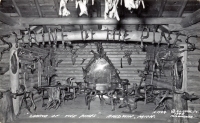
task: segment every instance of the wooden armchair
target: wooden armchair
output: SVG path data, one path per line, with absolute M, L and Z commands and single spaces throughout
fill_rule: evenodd
M 72 80 L 75 78 L 70 77 L 69 78 L 68 77 L 63 85 L 62 84 L 63 88 L 61 90 L 61 96 L 62 100 L 64 103 L 65 105 L 65 100 L 73 100 L 77 97 L 76 93 L 77 95 L 76 91 L 78 87 L 79 86 L 74 86 Z

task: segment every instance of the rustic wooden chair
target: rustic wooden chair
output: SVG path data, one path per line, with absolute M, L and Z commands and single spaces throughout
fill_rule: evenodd
M 68 78 L 67 78 L 64 84 L 63 86 L 62 84 L 63 88 L 61 90 L 61 96 L 62 100 L 64 103 L 65 105 L 65 100 L 68 100 L 66 101 L 70 100 L 74 100 L 77 96 L 77 91 L 75 91 L 79 89 L 78 84 L 77 82 L 76 85 L 77 86 L 74 86 L 72 80 L 75 78 L 70 77 Z
M 33 98 L 33 93 L 30 91 L 26 91 L 25 86 L 21 84 L 20 83 L 19 88 L 17 91 L 16 96 L 21 96 L 22 97 L 20 103 L 19 111 L 17 115 L 20 115 L 23 103 L 25 103 L 25 108 L 31 113 L 32 113 L 30 109 L 31 106 L 28 105 L 28 99 L 30 99 L 31 103 L 33 106 L 34 110 L 36 110 L 36 106 L 34 101 Z
M 82 82 L 75 82 L 77 86 L 76 92 L 77 94 L 81 94 L 82 92 L 83 90 L 84 92 L 82 84 L 84 83 Z

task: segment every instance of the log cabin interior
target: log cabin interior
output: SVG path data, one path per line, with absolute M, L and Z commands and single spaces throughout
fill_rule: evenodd
M 138 122 L 144 123 L 149 122 L 186 123 L 200 123 L 200 8 L 200 0 L 0 0 L 0 102 L 0 122 L 28 123 L 59 122 Z

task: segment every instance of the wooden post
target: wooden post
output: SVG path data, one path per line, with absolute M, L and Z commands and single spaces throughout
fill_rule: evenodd
M 183 67 L 183 78 L 182 91 L 187 92 L 187 51 L 184 52 L 179 55 L 184 57 L 182 59 Z M 185 47 L 182 49 L 187 50 L 187 44 L 181 44 L 180 45 Z
M 17 55 L 17 47 L 16 49 L 15 44 L 11 45 L 13 46 L 10 50 L 10 58 L 9 62 L 10 66 L 9 70 L 10 72 L 10 77 L 11 91 L 12 93 L 16 93 L 17 88 L 18 90 L 19 82 L 19 59 Z M 17 115 L 17 114 L 19 111 L 19 97 L 15 98 L 17 99 L 13 99 L 13 106 L 15 115 Z
M 181 97 L 183 95 L 181 94 L 174 94 L 173 96 L 173 100 L 174 108 L 177 112 L 177 110 L 181 111 L 188 110 L 188 104 L 186 100 Z M 183 67 L 183 80 L 182 87 L 180 91 L 183 92 L 187 92 L 187 51 L 184 52 L 179 55 L 184 57 L 182 59 Z M 173 119 L 173 123 L 187 123 L 189 122 L 188 119 L 189 118 L 175 117 Z M 183 46 L 185 47 L 181 50 L 186 50 L 187 48 L 187 44 L 181 44 L 178 46 Z M 184 114 L 184 116 L 187 116 L 187 114 Z M 181 115 L 183 116 L 182 113 Z
M 182 95 L 180 94 L 174 94 L 173 97 L 174 100 L 173 101 L 175 111 L 179 110 L 180 111 L 188 110 L 188 106 L 187 101 L 181 98 Z M 176 117 L 173 118 L 173 123 L 188 123 L 188 118 Z M 180 116 L 184 116 L 182 114 Z M 180 115 L 176 115 L 178 116 Z

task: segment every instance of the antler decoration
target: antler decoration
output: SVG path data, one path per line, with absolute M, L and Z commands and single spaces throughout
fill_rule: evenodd
M 170 36 L 170 32 L 168 33 L 168 37 L 166 37 L 164 32 L 161 32 L 161 39 L 163 36 L 169 47 L 171 38 Z M 161 40 L 162 42 L 162 39 Z
M 181 41 L 183 40 L 179 39 L 178 38 L 180 34 L 181 33 L 177 33 L 176 36 L 175 40 L 174 41 L 174 42 L 171 47 L 176 47 L 176 43 L 179 42 L 183 42 Z
M 153 30 L 153 40 L 152 44 L 155 44 L 155 37 L 156 27 L 154 25 Z
M 30 69 L 32 74 L 33 74 L 36 69 L 35 64 L 38 60 L 38 58 L 34 58 L 36 59 L 32 60 L 32 63 L 30 65 L 26 64 L 27 69 Z
M 54 40 L 54 47 L 56 50 L 57 46 L 57 29 L 55 27 L 54 32 L 55 37 Z
M 159 46 L 162 41 L 163 36 L 168 45 L 169 48 L 170 44 L 170 40 L 172 39 L 170 36 L 171 32 L 168 32 L 168 37 L 166 37 L 164 32 L 161 32 L 160 40 L 159 40 L 158 44 Z M 177 36 L 177 38 L 178 38 L 178 37 Z
M 131 50 L 127 50 L 123 52 L 125 53 L 124 54 L 123 58 L 127 58 L 128 63 L 130 66 L 132 61 L 131 57 L 130 57 L 133 51 Z
M 9 51 L 12 47 L 12 43 L 8 42 L 5 41 L 3 36 L 2 38 L 1 36 L 0 39 L 3 43 L 8 45 L 10 47 L 6 48 L 5 48 L 2 50 L 0 56 L 1 54 L 0 58 L 0 62 L 5 51 Z M 9 37 L 10 36 L 5 36 L 5 37 Z
M 87 77 L 87 73 L 89 72 L 86 68 L 85 70 L 82 66 L 83 75 L 83 79 L 86 79 Z
M 62 62 L 64 61 L 62 60 L 58 60 L 56 64 L 56 67 L 58 67 L 58 65 Z
M 106 39 L 108 42 L 109 38 L 109 29 L 107 27 L 107 35 Z
M 30 43 L 30 46 L 32 46 L 32 40 L 34 40 L 37 45 L 39 45 L 39 41 L 38 43 L 36 36 L 36 32 L 32 30 L 31 31 L 29 27 L 28 31 L 29 33 L 29 39 L 28 39 Z
M 44 73 L 46 66 L 45 62 L 47 58 L 50 54 L 49 52 L 43 59 L 41 55 L 39 58 L 39 62 L 41 63 L 43 73 Z
M 123 33 L 123 41 L 126 41 L 130 39 L 131 38 L 127 38 L 126 40 L 126 37 L 130 34 L 127 34 L 127 32 L 131 32 L 132 31 L 124 30 Z
M 51 79 L 56 76 L 58 75 L 56 73 L 55 75 L 56 68 L 55 70 L 56 65 L 56 61 L 55 58 L 53 58 L 51 53 L 50 53 L 45 57 L 49 56 L 49 58 L 47 62 L 46 63 L 47 65 L 44 69 L 44 75 L 47 80 L 47 84 L 50 85 L 51 83 Z
M 93 40 L 93 35 L 95 34 L 91 28 L 91 40 Z
M 104 49 L 101 42 L 97 42 L 99 43 L 96 43 L 97 49 L 98 54 L 99 53 L 101 59 L 104 55 L 105 57 L 106 52 L 104 52 Z
M 42 37 L 43 43 L 42 41 L 43 46 L 45 46 L 45 42 L 44 33 L 44 29 L 42 29 Z
M 120 29 L 118 35 L 119 35 L 118 37 L 118 41 L 122 41 L 120 39 L 121 34 L 121 30 Z
M 141 38 L 141 48 L 143 52 L 145 49 L 143 42 L 143 39 L 147 39 L 149 36 L 149 31 L 150 31 L 148 27 L 144 27 L 146 28 L 143 28 Z M 144 35 L 144 31 L 147 30 L 147 33 L 145 37 Z
M 75 48 L 73 49 L 72 47 L 71 51 L 70 49 L 71 55 L 72 64 L 74 65 L 76 61 L 76 58 L 79 56 L 77 54 L 78 50 L 83 49 L 87 46 L 87 43 L 85 43 L 85 44 L 81 46 L 79 44 L 78 47 L 80 48 Z
M 86 30 L 81 30 L 81 36 L 82 40 L 84 40 L 85 41 L 89 36 Z M 83 32 L 84 33 L 85 31 L 85 38 L 84 36 Z
M 24 34 L 21 34 L 23 35 L 19 38 L 17 34 L 18 33 L 13 32 L 14 36 L 15 34 L 15 38 L 16 48 L 17 48 L 19 44 L 18 45 L 19 40 L 21 40 L 23 44 L 23 48 L 24 47 L 26 46 L 24 42 Z
M 51 32 L 51 29 L 49 27 L 48 31 L 49 41 L 49 45 L 51 45 L 51 35 L 54 41 L 54 38 Z
M 23 49 L 19 48 L 17 51 L 17 55 L 18 57 L 22 57 L 23 55 L 24 53 L 25 55 L 25 51 Z
M 194 43 L 189 42 L 189 39 L 192 37 L 196 37 L 197 38 L 199 36 L 195 35 L 193 36 L 187 36 L 186 40 L 185 41 L 188 45 L 188 50 L 186 51 L 195 51 L 193 50 L 198 49 L 195 45 Z
M 75 53 L 79 50 L 77 49 L 72 49 L 71 52 L 71 56 L 72 64 L 74 65 L 76 61 L 76 58 L 79 56 Z
M 82 65 L 85 61 L 87 59 L 83 58 L 81 64 L 79 65 Z
M 145 64 L 145 70 L 147 73 L 148 75 L 150 72 L 150 64 L 151 60 L 150 56 L 147 56 L 147 59 L 145 60 L 143 64 Z
M 116 29 L 114 29 L 112 35 L 113 33 L 113 41 L 115 41 L 115 33 Z

